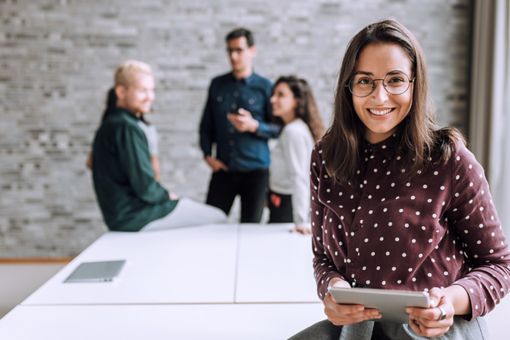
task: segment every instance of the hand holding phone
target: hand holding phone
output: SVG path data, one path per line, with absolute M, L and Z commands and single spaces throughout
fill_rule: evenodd
M 247 132 L 254 133 L 258 130 L 259 122 L 253 118 L 250 112 L 242 108 L 238 109 L 238 114 L 231 113 L 227 115 L 227 118 L 238 132 Z

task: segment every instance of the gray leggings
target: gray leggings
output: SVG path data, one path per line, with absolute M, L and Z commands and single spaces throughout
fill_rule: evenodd
M 227 216 L 219 209 L 215 207 L 183 197 L 179 199 L 177 205 L 172 212 L 161 218 L 153 221 L 143 227 L 141 231 L 149 231 L 169 229 L 182 227 L 202 225 L 206 224 L 225 223 L 227 222 Z
M 374 322 L 370 321 L 358 324 L 343 327 L 334 325 L 327 320 L 323 320 L 307 328 L 288 339 L 291 340 L 375 340 L 381 339 L 377 336 L 373 337 Z M 489 339 L 487 327 L 485 320 L 481 317 L 468 321 L 460 317 L 455 317 L 454 324 L 447 333 L 439 337 L 433 338 L 439 340 L 485 340 Z M 378 323 L 378 331 L 384 332 L 383 338 L 387 338 L 397 340 L 419 340 L 432 339 L 416 335 L 407 324 L 398 324 L 397 323 Z

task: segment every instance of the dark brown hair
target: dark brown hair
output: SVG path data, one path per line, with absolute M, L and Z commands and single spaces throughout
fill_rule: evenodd
M 253 35 L 251 31 L 245 28 L 241 27 L 235 29 L 231 31 L 226 35 L 225 40 L 227 43 L 231 40 L 237 39 L 238 38 L 245 37 L 247 42 L 247 45 L 250 47 L 254 46 L 255 43 Z
M 282 76 L 277 79 L 273 88 L 273 92 L 278 84 L 283 83 L 287 84 L 297 102 L 296 113 L 295 111 L 296 117 L 302 119 L 307 125 L 313 137 L 316 142 L 324 135 L 325 128 L 321 117 L 314 97 L 311 88 L 306 80 L 297 77 L 293 75 L 289 76 Z
M 445 161 L 451 156 L 451 142 L 462 138 L 458 132 L 449 128 L 438 130 L 435 120 L 435 113 L 429 99 L 427 71 L 424 54 L 420 45 L 411 32 L 395 20 L 385 20 L 367 26 L 355 35 L 349 43 L 342 62 L 335 95 L 333 122 L 323 138 L 323 155 L 326 162 L 326 169 L 329 175 L 339 182 L 344 182 L 354 178 L 354 173 L 360 162 L 360 146 L 363 142 L 366 128 L 357 115 L 354 109 L 351 93 L 347 86 L 356 69 L 357 62 L 360 54 L 367 45 L 376 43 L 395 44 L 402 48 L 408 56 L 412 66 L 412 77 L 414 77 L 412 106 L 409 113 L 399 125 L 398 141 L 402 155 L 414 170 L 422 168 L 436 147 L 440 148 L 441 160 Z

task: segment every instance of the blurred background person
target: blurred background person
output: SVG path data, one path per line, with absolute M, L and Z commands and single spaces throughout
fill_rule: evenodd
M 241 211 L 240 222 L 259 223 L 265 206 L 268 182 L 268 170 L 270 162 L 270 153 L 267 139 L 278 137 L 280 127 L 272 123 L 273 117 L 271 113 L 270 100 L 272 88 L 271 81 L 253 72 L 253 60 L 257 54 L 252 32 L 244 28 L 237 28 L 226 35 L 227 53 L 232 70 L 215 78 L 211 82 L 206 103 L 200 123 L 200 145 L 206 162 L 213 172 L 210 180 L 206 203 L 222 209 L 228 215 L 237 194 L 241 199 Z
M 283 122 L 283 128 L 275 146 L 272 150 L 270 172 L 268 200 L 269 214 L 269 223 L 295 223 L 295 231 L 306 234 L 310 234 L 310 195 L 309 180 L 310 158 L 313 146 L 322 136 L 325 130 L 311 89 L 306 80 L 291 75 L 278 78 L 275 84 L 271 100 L 273 115 Z
M 186 198 L 176 199 L 157 181 L 152 164 L 147 135 L 139 124 L 140 118 L 150 110 L 155 97 L 155 85 L 153 73 L 148 64 L 134 60 L 129 60 L 120 65 L 116 70 L 114 78 L 115 105 L 109 100 L 102 120 L 94 138 L 92 156 L 92 170 L 95 193 L 105 222 L 110 230 L 123 231 L 155 230 L 226 221 L 226 215 L 219 209 L 196 202 Z

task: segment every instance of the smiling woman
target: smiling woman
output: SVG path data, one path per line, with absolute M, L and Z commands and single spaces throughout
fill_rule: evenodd
M 377 143 L 389 137 L 394 131 L 397 125 L 408 115 L 412 103 L 413 87 L 409 79 L 412 75 L 412 67 L 411 62 L 403 49 L 395 44 L 385 44 L 381 43 L 367 45 L 360 53 L 357 66 L 349 87 L 353 95 L 352 99 L 354 108 L 359 118 L 366 127 L 365 138 L 371 143 Z M 376 80 L 382 80 L 382 86 L 378 86 Z
M 441 336 L 447 339 L 480 339 L 486 337 L 485 321 L 480 317 L 491 311 L 510 289 L 510 255 L 482 167 L 465 145 L 462 136 L 452 128 L 437 128 L 429 100 L 427 74 L 422 49 L 410 31 L 396 21 L 388 20 L 366 26 L 351 40 L 342 63 L 335 100 L 334 122 L 312 153 L 310 181 L 314 264 L 318 295 L 323 301 L 327 321 L 319 323 L 296 335 L 293 340 L 315 338 L 340 339 L 418 339 Z M 384 321 L 379 310 L 361 305 L 338 304 L 328 292 L 331 287 L 354 287 L 419 291 L 428 291 L 432 300 L 427 308 L 407 308 L 408 319 L 406 324 L 389 323 Z
M 310 234 L 310 213 L 309 170 L 310 156 L 314 143 L 321 138 L 324 132 L 323 124 L 311 88 L 306 80 L 293 76 L 283 76 L 278 78 L 275 84 L 271 98 L 273 115 L 284 122 L 284 126 L 276 144 L 272 151 L 271 158 L 268 201 L 269 213 L 269 223 L 295 223 L 294 230 L 300 233 Z

